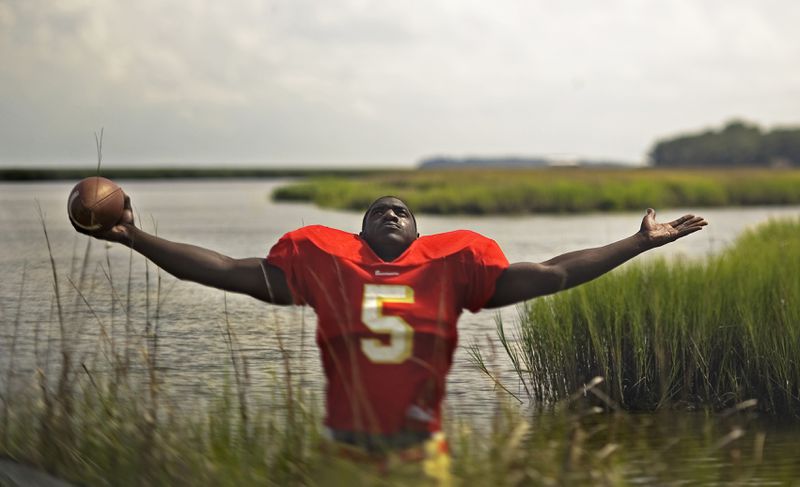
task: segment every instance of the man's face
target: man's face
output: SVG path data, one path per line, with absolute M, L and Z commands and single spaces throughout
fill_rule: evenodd
M 364 217 L 362 229 L 362 236 L 379 255 L 385 247 L 406 249 L 418 236 L 415 219 L 407 206 L 401 199 L 393 197 L 384 197 L 375 201 L 368 209 Z

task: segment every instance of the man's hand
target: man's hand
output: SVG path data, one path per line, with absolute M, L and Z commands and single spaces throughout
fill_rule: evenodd
M 124 209 L 120 220 L 109 230 L 97 232 L 90 232 L 78 226 L 70 219 L 70 222 L 75 230 L 81 233 L 98 239 L 121 243 L 130 247 L 131 237 L 131 230 L 134 226 L 134 218 L 131 205 L 130 197 L 125 194 L 124 203 Z
M 655 221 L 656 212 L 653 208 L 648 208 L 647 213 L 643 219 L 640 229 L 639 234 L 644 241 L 647 248 L 653 248 L 658 247 L 700 230 L 709 223 L 701 217 L 690 214 L 685 215 L 669 223 L 659 223 Z
M 700 230 L 708 224 L 704 218 L 689 214 L 668 223 L 656 223 L 655 218 L 655 211 L 649 207 L 641 225 L 640 231 L 629 237 L 605 246 L 566 253 L 541 263 L 520 262 L 512 264 L 497 278 L 495 293 L 485 307 L 492 308 L 515 303 L 564 290 L 594 279 L 647 250 L 658 247 Z

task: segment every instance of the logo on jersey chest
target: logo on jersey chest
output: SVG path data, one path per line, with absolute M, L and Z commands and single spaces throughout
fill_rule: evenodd
M 374 275 L 378 277 L 382 277 L 399 276 L 400 274 L 399 272 L 395 271 L 389 271 L 375 270 Z

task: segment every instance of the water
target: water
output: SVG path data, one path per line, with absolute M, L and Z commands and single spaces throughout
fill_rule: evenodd
M 168 239 L 200 245 L 234 257 L 264 256 L 279 236 L 302 225 L 319 224 L 358 232 L 361 213 L 323 210 L 307 204 L 279 204 L 269 201 L 269 193 L 281 181 L 220 181 L 172 181 L 120 182 L 131 197 L 141 226 Z M 32 336 L 37 324 L 44 335 L 52 304 L 52 273 L 36 205 L 42 208 L 59 274 L 77 276 L 88 239 L 72 231 L 65 214 L 65 203 L 71 184 L 60 182 L 0 185 L 0 289 L 2 321 L 8 326 L 21 305 L 22 327 L 18 345 L 18 368 L 31 369 Z M 511 261 L 541 261 L 567 251 L 605 244 L 638 231 L 642 213 L 611 214 L 474 217 L 420 216 L 419 233 L 426 234 L 464 228 L 495 238 Z M 226 370 L 225 353 L 218 328 L 224 321 L 222 292 L 162 275 L 166 298 L 160 312 L 161 365 L 169 370 L 176 387 L 198 392 L 211 387 Z M 272 363 L 280 356 L 274 333 L 286 334 L 287 347 L 307 369 L 310 382 L 319 379 L 319 364 L 313 341 L 314 314 L 308 309 L 271 307 L 248 297 L 228 295 L 229 316 L 255 372 L 262 369 L 260 362 Z M 640 257 L 647 258 L 659 255 L 699 259 L 728 245 L 745 228 L 772 217 L 799 214 L 800 207 L 768 208 L 711 209 L 700 212 L 712 223 L 703 231 Z M 464 344 L 493 342 L 496 311 L 484 311 L 473 315 L 466 311 L 459 322 L 461 338 L 449 384 L 449 402 L 461 412 L 481 412 L 494 395 L 472 385 L 483 378 L 467 362 Z M 87 297 L 101 316 L 110 308 L 110 287 L 102 271 L 108 254 L 112 276 L 121 295 L 128 278 L 129 249 L 95 240 L 91 242 L 87 282 L 94 282 L 95 289 Z M 144 260 L 136 255 L 133 262 L 135 308 L 144 311 Z M 87 316 L 80 331 L 93 338 L 98 325 L 94 316 Z M 494 360 L 501 375 L 509 369 L 499 349 Z M 516 320 L 516 310 L 512 306 L 500 312 L 507 323 Z M 685 214 L 684 210 L 670 210 L 658 215 L 663 221 Z M 67 312 L 86 312 L 85 306 L 71 306 L 74 298 L 63 304 Z M 28 275 L 22 300 L 18 300 L 23 267 Z M 60 288 L 73 297 L 71 285 L 62 278 Z M 490 346 L 484 350 L 489 357 L 493 356 Z
M 576 472 L 580 485 L 726 485 L 797 485 L 800 468 L 796 453 L 798 425 L 778 422 L 749 413 L 714 415 L 698 412 L 667 411 L 653 414 L 640 414 L 602 415 L 584 420 L 582 427 L 585 434 L 583 443 L 579 443 L 586 455 L 610 451 L 606 464 L 615 466 L 616 481 L 599 482 L 597 477 L 587 482 L 586 466 Z M 547 417 L 540 422 L 547 426 Z
M 0 184 L 0 355 L 0 386 L 5 379 L 10 359 L 9 349 L 17 312 L 20 316 L 14 360 L 17 378 L 26 381 L 37 367 L 55 367 L 60 344 L 49 257 L 36 205 L 41 207 L 57 265 L 66 321 L 73 323 L 67 334 L 80 359 L 102 368 L 104 354 L 110 351 L 98 339 L 100 329 L 121 338 L 125 324 L 119 304 L 113 303 L 107 272 L 109 268 L 116 293 L 124 302 L 129 271 L 129 249 L 92 240 L 83 290 L 96 315 L 76 295 L 66 276 L 79 280 L 80 266 L 89 239 L 72 231 L 64 210 L 71 183 L 48 183 Z M 360 228 L 361 213 L 324 210 L 305 204 L 275 204 L 268 197 L 279 181 L 120 181 L 132 199 L 140 225 L 168 239 L 201 245 L 234 257 L 264 256 L 281 235 L 302 225 L 322 224 L 355 232 Z M 144 259 L 135 255 L 131 272 L 134 331 L 142 333 L 147 318 L 159 328 L 159 363 L 169 388 L 179 397 L 202 399 L 213 395 L 232 368 L 220 329 L 225 323 L 223 292 L 162 275 L 159 313 L 155 315 L 155 270 L 151 265 L 150 311 L 147 307 Z M 423 235 L 461 228 L 473 230 L 495 239 L 511 261 L 541 261 L 567 251 L 602 245 L 637 232 L 643 212 L 610 214 L 473 217 L 419 216 L 419 230 Z M 302 378 L 305 387 L 322 395 L 321 369 L 313 338 L 314 314 L 305 308 L 275 308 L 245 296 L 227 295 L 228 316 L 250 368 L 254 398 L 271 392 L 282 364 L 277 335 L 281 336 L 292 359 L 294 376 Z M 478 342 L 494 370 L 513 391 L 517 389 L 508 363 L 495 338 L 496 311 L 484 311 L 473 315 L 466 311 L 459 322 L 460 344 L 448 382 L 448 408 L 455 414 L 482 421 L 495 411 L 496 393 L 488 380 L 469 363 L 465 345 Z M 742 230 L 769 218 L 800 214 L 800 207 L 695 209 L 711 222 L 705 230 L 639 258 L 665 255 L 677 259 L 700 259 L 729 245 Z M 658 220 L 669 221 L 687 212 L 679 209 L 661 212 Z M 514 323 L 517 311 L 512 306 L 499 312 L 506 323 Z M 27 277 L 20 300 L 23 268 Z

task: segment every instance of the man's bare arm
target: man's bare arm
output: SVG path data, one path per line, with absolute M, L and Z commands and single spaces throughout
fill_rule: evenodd
M 130 237 L 129 242 L 123 242 L 153 262 L 159 267 L 176 277 L 231 292 L 246 294 L 266 302 L 282 305 L 292 304 L 292 298 L 284 274 L 279 268 L 269 265 L 264 258 L 253 258 L 235 259 L 211 250 L 189 244 L 173 242 L 147 233 L 133 226 L 129 231 Z
M 74 225 L 76 230 L 99 239 L 118 242 L 137 251 L 162 269 L 176 277 L 231 292 L 246 294 L 266 302 L 281 305 L 292 305 L 292 296 L 283 273 L 279 268 L 269 265 L 264 258 L 235 259 L 208 249 L 188 244 L 174 242 L 155 236 L 135 227 L 129 198 L 126 195 L 124 212 L 120 222 L 108 231 L 98 234 L 91 234 Z
M 541 263 L 531 263 L 525 262 L 513 264 L 501 274 L 496 283 L 495 293 L 485 307 L 494 308 L 516 303 L 576 286 L 600 276 L 645 251 L 673 241 L 702 229 L 707 223 L 703 218 L 692 215 L 687 215 L 666 224 L 656 223 L 654 210 L 648 209 L 639 232 L 629 237 L 602 247 L 570 252 Z

